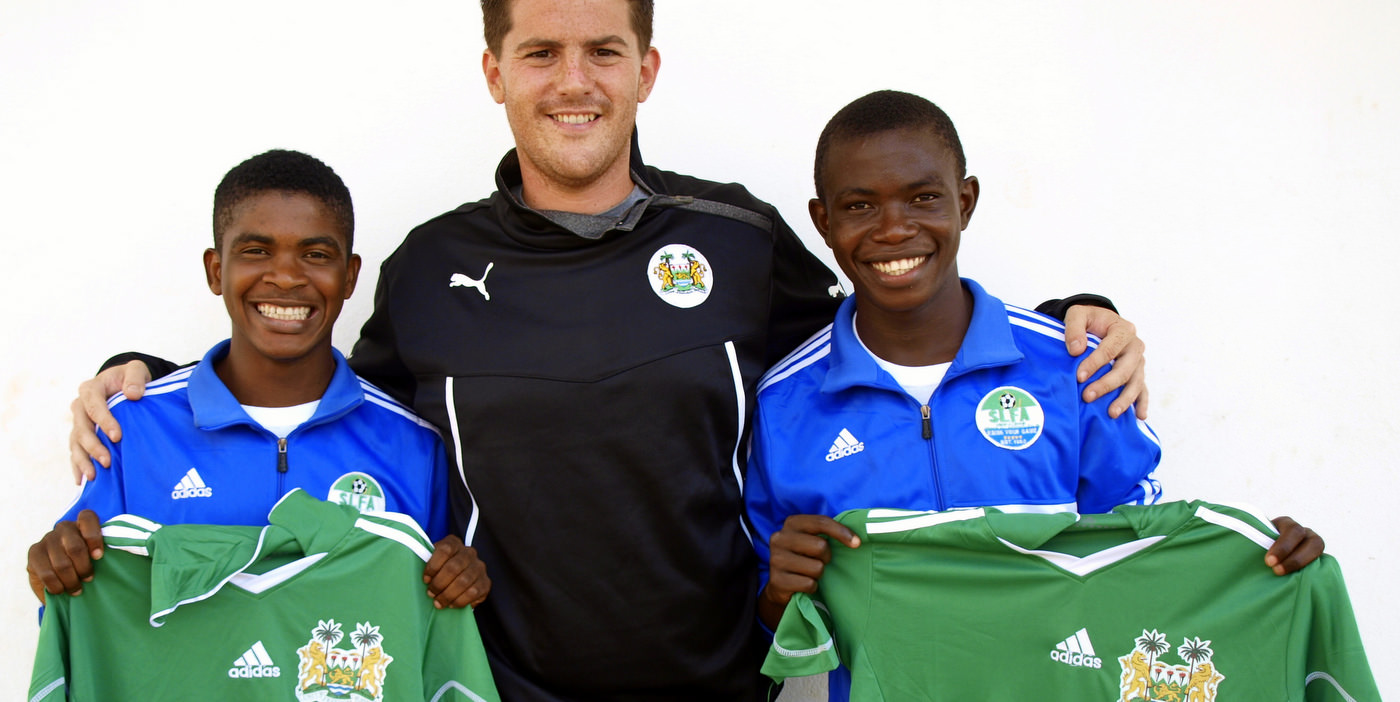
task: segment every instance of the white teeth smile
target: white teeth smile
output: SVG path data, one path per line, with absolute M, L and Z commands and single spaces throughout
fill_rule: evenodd
M 269 318 L 282 321 L 299 321 L 307 319 L 311 311 L 311 307 L 283 307 L 266 303 L 261 303 L 257 305 L 259 313 Z
M 921 257 L 908 258 L 891 261 L 885 261 L 871 262 L 871 266 L 879 272 L 886 275 L 895 276 L 906 274 L 921 265 L 927 260 L 928 256 L 919 256 Z
M 550 116 L 555 120 L 567 124 L 582 124 L 590 122 L 596 119 L 598 115 L 592 114 L 561 114 Z

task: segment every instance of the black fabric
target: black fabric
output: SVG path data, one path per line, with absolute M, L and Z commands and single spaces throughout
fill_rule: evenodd
M 1051 316 L 1063 322 L 1070 307 L 1077 305 L 1085 305 L 1105 308 L 1118 313 L 1117 309 L 1109 298 L 1097 294 L 1081 293 L 1066 298 L 1049 300 L 1042 303 L 1036 307 L 1035 311 Z

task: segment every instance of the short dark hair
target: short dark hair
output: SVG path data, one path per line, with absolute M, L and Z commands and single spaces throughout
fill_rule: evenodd
M 833 141 L 871 135 L 904 128 L 927 129 L 939 137 L 954 154 L 960 178 L 966 178 L 966 160 L 956 129 L 947 114 L 935 104 L 924 98 L 909 93 L 891 90 L 881 90 L 863 96 L 845 106 L 832 117 L 823 130 L 817 144 L 814 169 L 815 188 L 818 199 L 824 198 L 823 181 L 827 154 Z
M 504 36 L 512 29 L 511 16 L 513 0 L 481 0 L 484 36 L 488 48 L 495 57 L 500 58 Z M 650 48 L 653 31 L 654 0 L 629 0 L 632 30 L 638 35 L 641 50 L 645 51 Z
M 214 197 L 213 228 L 216 251 L 221 249 L 223 234 L 232 223 L 236 207 L 249 198 L 264 192 L 273 191 L 304 194 L 319 200 L 332 215 L 344 236 L 348 255 L 353 249 L 354 215 L 350 193 L 341 178 L 327 165 L 314 157 L 297 151 L 274 149 L 247 159 L 229 171 L 217 186 Z

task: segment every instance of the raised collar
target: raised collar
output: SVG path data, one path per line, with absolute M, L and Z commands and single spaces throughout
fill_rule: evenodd
M 224 340 L 209 350 L 191 373 L 188 382 L 188 395 L 196 427 L 205 430 L 217 430 L 231 425 L 244 424 L 260 427 L 244 410 L 214 370 L 214 363 L 227 355 L 231 341 Z M 315 413 L 303 426 L 318 424 L 338 418 L 360 405 L 364 400 L 364 393 L 358 377 L 351 370 L 340 352 L 332 348 L 336 366 L 332 377 Z
M 962 284 L 973 296 L 973 311 L 968 330 L 945 377 L 945 381 L 971 370 L 1008 365 L 1022 361 L 1024 355 L 1016 345 L 1003 302 L 985 291 L 979 284 L 969 278 L 961 278 Z M 829 368 L 822 385 L 822 392 L 835 393 L 859 386 L 900 389 L 893 378 L 879 366 L 856 338 L 852 322 L 855 311 L 855 296 L 849 296 L 840 306 L 832 326 L 832 337 Z

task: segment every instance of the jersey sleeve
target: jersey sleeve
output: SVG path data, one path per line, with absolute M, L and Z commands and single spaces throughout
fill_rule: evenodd
M 1306 634 L 1306 662 L 1304 670 L 1291 672 L 1290 678 L 1304 681 L 1307 702 L 1352 702 L 1358 700 L 1379 700 L 1380 696 L 1366 656 L 1349 597 L 1337 561 L 1325 554 L 1301 572 L 1286 577 L 1309 577 L 1309 607 L 1298 609 L 1310 611 L 1311 619 L 1305 626 L 1295 626 L 1295 631 Z
M 425 647 L 423 677 L 426 699 L 437 701 L 497 702 L 499 698 L 471 608 L 434 610 Z
M 104 468 L 94 460 L 95 479 L 85 481 L 78 498 L 57 521 L 74 521 L 81 510 L 90 509 L 102 520 L 127 512 L 125 500 L 124 481 L 124 464 L 122 457 L 121 444 L 112 442 L 99 427 L 96 433 L 108 450 L 112 460 L 110 468 Z
M 770 306 L 769 339 L 765 367 L 770 367 L 779 361 L 813 333 L 832 321 L 840 302 L 839 286 L 835 274 L 811 252 L 775 211 L 773 230 L 774 246 Z
M 833 637 L 831 619 L 807 593 L 795 593 L 783 615 L 766 658 L 762 666 L 762 673 L 779 683 L 788 678 L 820 674 L 836 669 L 840 663 Z
M 384 390 L 401 403 L 412 407 L 417 380 L 404 364 L 400 352 L 398 334 L 393 318 L 390 301 L 393 297 L 395 263 L 398 252 L 384 261 L 376 288 L 373 311 L 366 322 L 347 362 L 358 375 Z
M 60 702 L 67 699 L 67 677 L 69 665 L 68 650 L 68 601 L 66 596 L 51 595 L 45 608 L 38 641 L 29 690 L 29 702 Z
M 1161 498 L 1161 487 L 1155 476 L 1155 470 L 1161 458 L 1160 443 L 1152 429 L 1129 410 L 1115 419 L 1108 416 L 1108 404 L 1116 397 L 1114 393 L 1089 403 L 1079 402 L 1081 434 L 1079 479 L 1076 496 L 1080 513 L 1104 513 L 1124 504 L 1156 504 Z M 1081 397 L 1084 388 L 1107 371 L 1107 366 L 1078 386 Z

